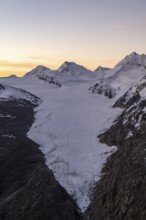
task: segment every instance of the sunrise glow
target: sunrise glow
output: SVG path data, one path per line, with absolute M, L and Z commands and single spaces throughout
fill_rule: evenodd
M 85 66 L 87 68 L 94 70 L 100 65 L 103 66 L 112 67 L 127 54 L 136 51 L 139 53 L 146 53 L 146 46 L 145 42 L 146 36 L 146 12 L 145 14 L 146 2 L 143 0 L 130 0 L 126 1 L 114 0 L 109 1 L 105 0 L 90 0 L 71 1 L 65 0 L 44 0 L 42 5 L 42 0 L 28 0 L 24 1 L 16 0 L 10 1 L 12 0 L 2 1 L 0 3 L 1 44 L 0 49 L 0 76 L 5 76 L 13 74 L 21 76 L 31 69 L 38 65 L 44 65 L 52 69 L 57 69 L 65 60 L 75 62 Z

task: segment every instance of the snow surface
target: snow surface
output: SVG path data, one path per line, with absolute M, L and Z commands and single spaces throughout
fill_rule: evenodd
M 11 86 L 6 86 L 8 85 L 3 84 L 4 89 L 1 89 L 0 92 L 0 100 L 7 101 L 9 101 L 11 99 L 24 99 L 31 102 L 33 104 L 39 104 L 41 101 L 36 97 L 32 94 L 21 89 L 22 88 L 18 89 L 17 89 Z M 10 80 L 9 81 L 11 80 L 15 82 L 15 80 L 17 80 L 17 78 L 15 79 L 16 78 L 1 78 L 0 81 L 3 82 Z
M 115 68 L 106 72 L 106 75 L 104 75 L 104 78 L 98 80 L 96 84 L 91 86 L 91 91 L 93 91 L 93 93 L 98 93 L 98 90 L 100 90 L 100 93 L 103 94 L 107 91 L 111 90 L 112 92 L 116 97 L 116 99 L 117 99 L 123 95 L 123 94 L 129 90 L 129 88 L 133 86 L 143 78 L 146 74 L 146 69 L 139 67 L 135 67 L 128 69 L 128 68 L 117 70 L 117 68 Z M 110 77 L 106 77 L 109 73 Z
M 73 62 L 69 62 L 65 61 L 57 70 L 51 70 L 46 67 L 42 66 L 38 66 L 34 69 L 25 74 L 24 78 L 31 78 L 32 80 L 32 77 L 45 81 L 52 84 L 55 84 L 60 87 L 68 82 L 73 82 L 88 81 L 92 79 L 92 80 L 96 80 L 102 77 L 102 73 L 89 70 L 84 67 Z
M 132 52 L 132 53 L 128 55 L 122 60 L 117 64 L 115 68 L 124 68 L 128 69 L 126 68 L 131 68 L 135 67 L 142 66 L 146 67 L 146 55 L 144 54 L 140 54 L 142 55 L 135 53 L 137 52 Z
M 99 66 L 94 70 L 98 72 L 103 72 L 111 70 L 109 69 L 111 68 Z
M 67 72 L 73 75 L 77 75 L 87 72 L 91 72 L 91 71 L 87 69 L 83 66 L 80 65 L 73 62 L 71 62 L 65 61 L 58 69 L 59 72 L 63 73 Z
M 41 98 L 42 102 L 36 109 L 35 121 L 27 136 L 39 144 L 42 151 L 45 155 L 46 163 L 53 171 L 56 178 L 60 183 L 76 200 L 83 212 L 88 206 L 90 202 L 91 190 L 96 182 L 101 178 L 101 170 L 109 155 L 117 149 L 114 147 L 109 147 L 99 142 L 97 136 L 112 124 L 118 110 L 112 108 L 113 101 L 103 96 L 94 95 L 88 90 L 92 83 L 92 79 L 88 81 L 69 82 L 60 88 L 55 86 L 33 78 L 27 78 L 8 79 L 1 79 L 1 81 L 18 88 L 22 88 Z
M 38 66 L 32 70 L 25 74 L 25 77 L 38 75 L 42 73 L 43 71 L 45 74 L 49 74 L 51 70 L 48 68 L 44 66 L 38 65 L 40 66 Z
M 113 69 L 111 69 L 107 70 L 101 67 L 97 68 L 96 73 L 97 71 L 98 79 L 97 83 L 91 87 L 91 92 L 93 87 L 93 93 L 99 93 L 100 90 L 100 94 L 107 94 L 108 91 L 110 91 L 114 94 L 115 94 L 117 99 L 121 96 L 131 87 L 138 82 L 139 82 L 140 79 L 146 75 L 146 55 L 144 54 L 140 55 L 134 52 L 122 59 Z

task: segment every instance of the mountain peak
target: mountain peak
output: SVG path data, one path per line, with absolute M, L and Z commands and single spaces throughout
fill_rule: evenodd
M 95 69 L 96 73 L 98 71 L 107 71 L 111 69 L 107 67 L 105 67 L 99 66 Z
M 34 75 L 35 76 L 41 73 L 46 72 L 50 72 L 50 69 L 44 66 L 40 65 L 39 65 L 33 69 L 25 74 L 25 76 L 30 76 Z
M 135 52 L 132 52 L 132 53 L 128 55 L 116 65 L 116 67 L 127 68 L 132 68 L 142 66 L 146 66 L 146 55 L 144 54 L 141 55 Z
M 51 70 L 47 67 L 40 65 L 38 65 L 34 70 L 38 71 L 42 71 L 49 70 L 49 71 Z
M 133 56 L 140 55 L 134 51 L 128 56 Z
M 85 67 L 75 63 L 76 62 L 71 62 L 65 61 L 58 69 L 58 71 L 62 73 L 69 72 L 73 74 L 76 73 L 81 73 L 87 71 L 88 71 Z

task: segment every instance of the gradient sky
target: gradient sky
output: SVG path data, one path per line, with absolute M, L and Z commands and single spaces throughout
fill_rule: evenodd
M 0 25 L 1 29 L 0 34 L 0 76 L 6 75 L 17 74 L 19 77 L 32 68 L 38 65 L 44 65 L 53 69 L 57 68 L 65 61 L 74 61 L 88 68 L 93 69 L 100 65 L 105 66 L 112 67 L 126 55 L 134 51 L 141 53 L 146 53 L 146 0 L 0 0 Z

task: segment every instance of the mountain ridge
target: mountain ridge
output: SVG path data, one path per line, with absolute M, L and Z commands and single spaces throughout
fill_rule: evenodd
M 118 67 L 124 67 L 128 66 L 126 67 L 130 68 L 142 66 L 146 67 L 146 55 L 144 54 L 139 54 L 135 52 L 132 52 L 132 53 L 124 57 L 126 58 L 123 59 L 119 62 L 118 63 L 115 67 L 115 68 Z
M 135 52 L 133 52 L 131 53 L 123 58 L 123 59 L 116 64 L 115 67 L 111 68 L 99 66 L 93 71 L 89 69 L 88 69 L 82 65 L 78 64 L 74 62 L 65 61 L 59 68 L 55 70 L 51 70 L 51 69 L 45 66 L 39 65 L 34 68 L 25 74 L 24 77 L 33 76 L 38 76 L 41 74 L 49 74 L 52 76 L 56 74 L 57 73 L 65 73 L 63 74 L 69 73 L 72 75 L 78 75 L 86 73 L 91 73 L 95 72 L 100 73 L 108 73 L 110 77 L 110 72 L 114 72 L 114 73 L 119 71 L 131 68 L 137 68 L 141 67 L 146 68 L 146 56 L 145 54 L 141 54 L 141 55 Z

